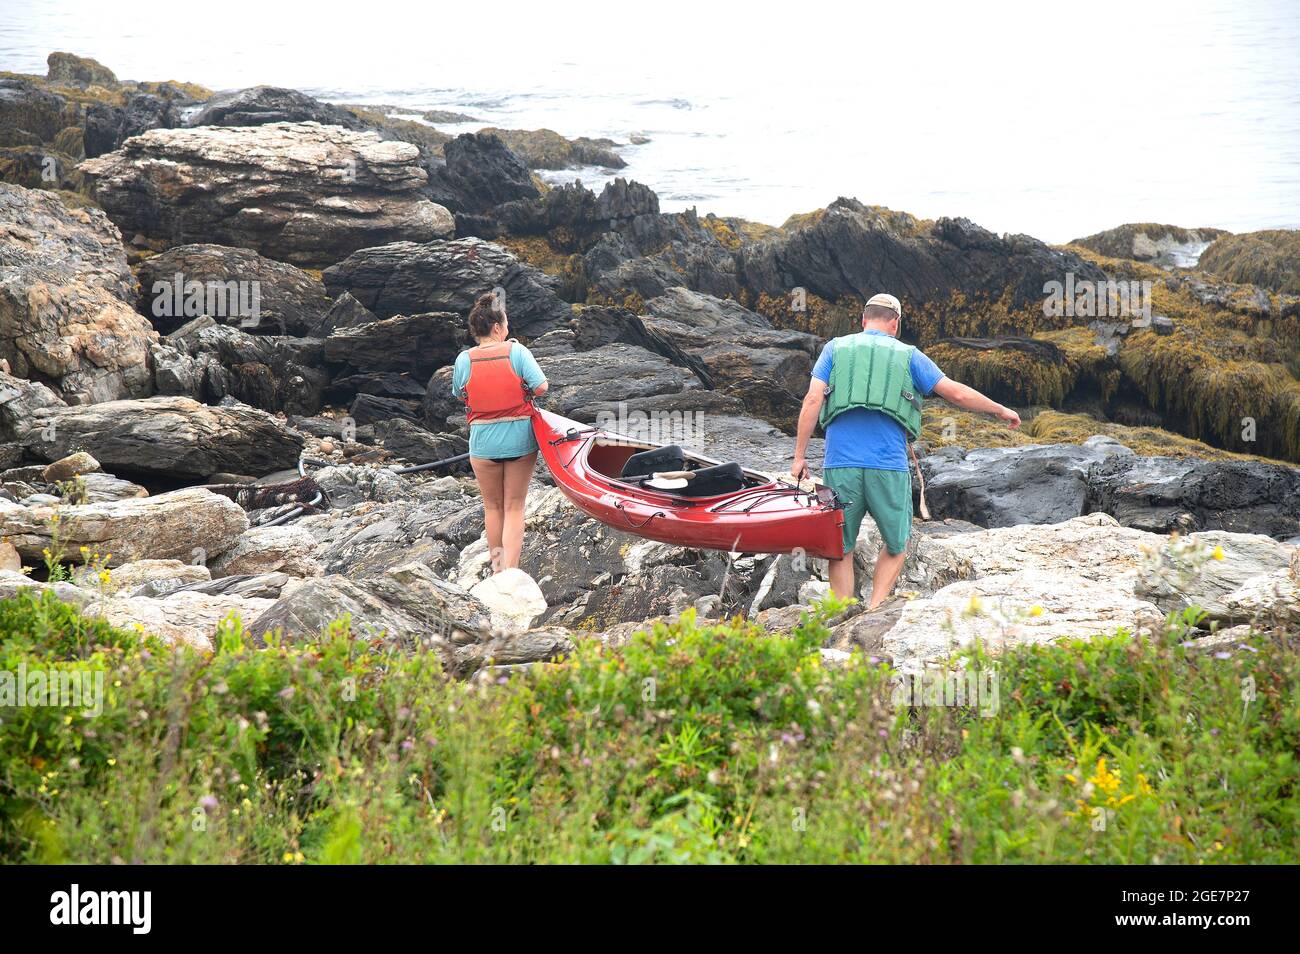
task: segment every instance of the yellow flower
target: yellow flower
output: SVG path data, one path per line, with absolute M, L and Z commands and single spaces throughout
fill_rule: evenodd
M 1213 559 L 1222 561 L 1221 560 L 1225 559 L 1226 554 L 1221 546 L 1216 546 L 1213 551 L 1212 554 Z
M 1120 773 L 1108 770 L 1105 757 L 1103 757 L 1098 759 L 1096 772 L 1089 780 L 1105 793 L 1110 794 L 1117 790 L 1121 782 Z
M 1038 617 L 1043 615 L 1044 611 L 1042 606 L 1036 604 L 1029 609 L 1029 615 L 1032 617 Z
M 1067 773 L 1063 776 L 1073 784 L 1077 784 L 1077 780 L 1076 776 L 1071 773 Z

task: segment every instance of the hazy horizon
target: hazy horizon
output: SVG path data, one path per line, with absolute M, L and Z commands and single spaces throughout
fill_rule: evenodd
M 0 69 L 45 73 L 45 56 L 55 48 L 97 58 L 123 78 L 188 80 L 221 90 L 263 83 L 294 87 L 328 99 L 464 110 L 489 125 L 554 129 L 566 136 L 650 137 L 647 144 L 625 149 L 626 175 L 655 188 L 666 211 L 691 208 L 776 224 L 845 195 L 926 217 L 964 216 L 998 232 L 1025 232 L 1056 243 L 1128 222 L 1151 221 L 1242 230 L 1300 226 L 1300 10 L 1285 2 L 1125 4 L 1108 0 L 1079 11 L 1020 2 L 996 9 L 930 2 L 856 11 L 824 4 L 747 6 L 744 13 L 677 2 L 574 16 L 515 1 L 494 5 L 486 27 L 481 7 L 415 8 L 389 2 L 316 4 L 311 18 L 298 9 L 230 0 L 215 23 L 207 10 L 145 1 L 131 5 L 129 18 L 89 0 L 1 2 Z M 599 171 L 583 170 L 583 181 L 599 188 Z

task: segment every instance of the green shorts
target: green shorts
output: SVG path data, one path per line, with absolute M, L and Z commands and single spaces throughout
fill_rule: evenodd
M 904 551 L 911 532 L 913 510 L 911 472 L 857 467 L 837 467 L 824 470 L 823 483 L 835 492 L 844 509 L 843 541 L 845 555 L 853 551 L 864 516 L 869 512 L 877 526 L 888 552 L 894 556 Z

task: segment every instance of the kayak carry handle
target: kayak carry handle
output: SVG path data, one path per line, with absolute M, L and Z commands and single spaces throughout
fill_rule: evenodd
M 662 511 L 656 511 L 652 513 L 639 523 L 634 522 L 631 516 L 625 508 L 622 499 L 616 502 L 615 507 L 622 513 L 625 520 L 631 529 L 640 529 L 645 527 L 652 520 L 657 517 L 663 517 L 667 515 Z

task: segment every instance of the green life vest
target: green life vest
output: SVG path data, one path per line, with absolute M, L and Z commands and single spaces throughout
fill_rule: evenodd
M 820 414 L 820 423 L 823 430 L 841 413 L 854 407 L 880 411 L 898 422 L 913 440 L 920 435 L 922 399 L 914 386 L 910 368 L 911 358 L 915 348 L 887 335 L 860 333 L 834 338 L 830 381 Z

